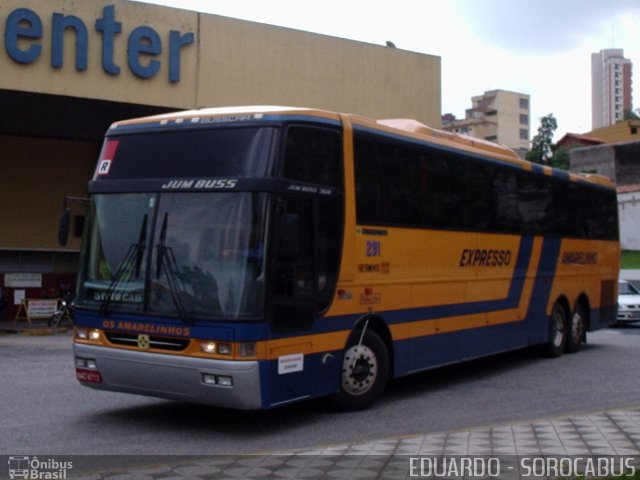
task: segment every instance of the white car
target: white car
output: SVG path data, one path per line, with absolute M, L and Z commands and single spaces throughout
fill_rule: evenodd
M 624 280 L 619 280 L 617 323 L 633 322 L 640 322 L 640 291 L 630 283 Z

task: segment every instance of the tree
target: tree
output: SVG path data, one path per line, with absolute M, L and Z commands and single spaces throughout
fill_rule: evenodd
M 537 134 L 532 141 L 532 148 L 526 155 L 526 159 L 532 162 L 549 165 L 553 154 L 553 146 L 552 142 L 554 133 L 557 128 L 557 122 L 552 113 L 551 113 L 541 118 L 540 126 Z
M 565 170 L 569 170 L 570 163 L 570 159 L 569 150 L 565 148 L 561 147 L 553 146 L 554 152 L 552 157 L 550 160 L 550 165 L 553 167 Z
M 640 114 L 637 112 L 633 110 L 629 109 L 624 111 L 624 116 L 623 121 L 634 120 L 640 120 Z

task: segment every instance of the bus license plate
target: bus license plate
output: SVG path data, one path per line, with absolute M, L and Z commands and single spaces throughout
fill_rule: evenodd
M 102 378 L 100 372 L 92 370 L 81 369 L 77 368 L 76 371 L 76 377 L 79 381 L 83 382 L 92 383 L 102 383 Z

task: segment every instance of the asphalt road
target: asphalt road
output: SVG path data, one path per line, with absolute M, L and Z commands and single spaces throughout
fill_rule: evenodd
M 0 455 L 155 454 L 195 455 L 257 453 L 312 446 L 367 441 L 384 438 L 476 427 L 636 406 L 640 405 L 640 383 L 636 380 L 640 354 L 640 325 L 606 330 L 590 334 L 589 344 L 576 354 L 553 359 L 542 358 L 532 351 L 521 351 L 436 370 L 394 381 L 382 399 L 370 410 L 352 413 L 339 413 L 330 410 L 322 399 L 271 411 L 239 412 L 117 393 L 95 391 L 80 386 L 75 380 L 70 335 L 39 336 L 0 335 Z

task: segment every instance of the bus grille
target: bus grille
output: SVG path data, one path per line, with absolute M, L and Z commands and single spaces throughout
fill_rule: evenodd
M 149 340 L 147 348 L 159 350 L 176 351 L 180 351 L 185 350 L 189 343 L 189 339 L 179 339 L 155 336 L 149 336 Z M 136 347 L 140 347 L 138 334 L 121 333 L 119 332 L 105 332 L 105 334 L 110 343 L 117 345 Z

